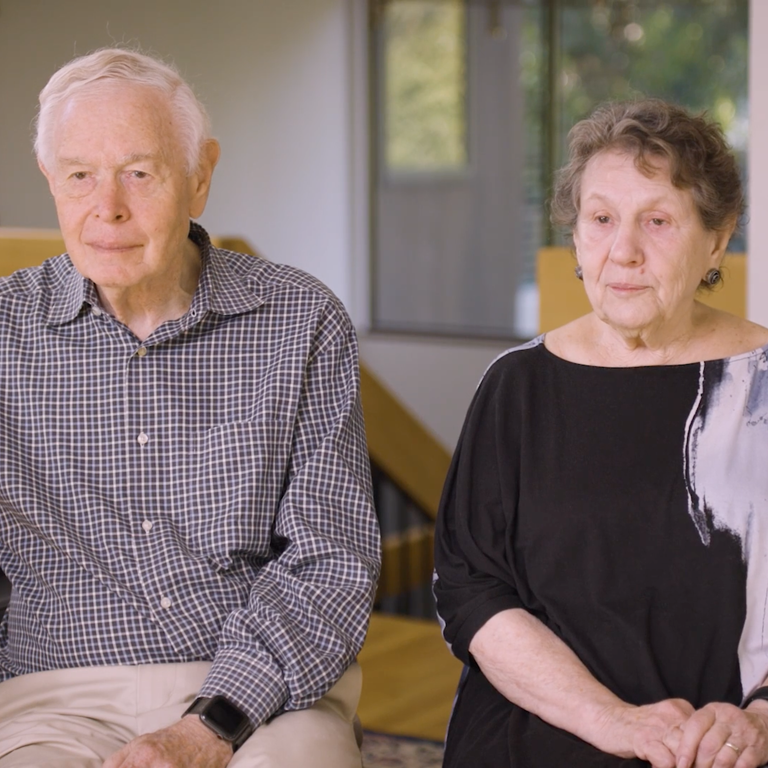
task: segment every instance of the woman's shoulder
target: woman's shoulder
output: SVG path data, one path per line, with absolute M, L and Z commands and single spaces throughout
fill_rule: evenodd
M 533 366 L 543 348 L 544 335 L 542 334 L 526 342 L 509 348 L 499 354 L 490 362 L 481 376 L 479 384 L 481 384 L 490 377 L 503 375 L 512 370 L 518 371 Z
M 711 309 L 710 316 L 712 323 L 711 333 L 705 339 L 702 350 L 704 354 L 701 359 L 706 360 L 725 359 L 741 355 L 766 347 L 768 343 L 768 328 L 748 320 L 719 310 Z

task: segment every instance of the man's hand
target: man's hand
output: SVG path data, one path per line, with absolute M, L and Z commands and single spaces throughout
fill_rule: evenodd
M 676 768 L 757 768 L 768 762 L 768 708 L 764 702 L 757 702 L 745 711 L 728 703 L 711 703 L 696 711 L 686 723 L 670 744 L 677 754 Z
M 183 718 L 168 728 L 141 736 L 131 741 L 118 752 L 114 754 L 103 764 L 103 768 L 224 768 L 232 758 L 233 752 L 231 745 L 220 739 L 193 714 Z

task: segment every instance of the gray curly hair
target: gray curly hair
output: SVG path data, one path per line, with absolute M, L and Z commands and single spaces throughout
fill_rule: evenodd
M 659 99 L 644 99 L 639 101 L 608 103 L 601 106 L 589 117 L 577 123 L 569 133 L 569 161 L 556 175 L 551 206 L 551 219 L 554 224 L 572 232 L 576 224 L 580 206 L 580 185 L 585 168 L 590 159 L 602 151 L 615 150 L 634 155 L 637 168 L 650 176 L 654 171 L 653 159 L 668 159 L 672 185 L 678 188 L 690 190 L 703 227 L 711 231 L 724 231 L 736 225 L 745 208 L 743 187 L 735 157 L 719 125 L 702 115 L 693 115 L 682 108 Z

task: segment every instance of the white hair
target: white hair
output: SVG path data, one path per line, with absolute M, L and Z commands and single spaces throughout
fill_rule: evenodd
M 53 167 L 53 135 L 58 109 L 79 92 L 89 87 L 103 83 L 120 82 L 157 89 L 165 95 L 176 119 L 188 173 L 194 173 L 198 168 L 203 144 L 211 135 L 210 119 L 204 106 L 175 68 L 153 57 L 131 50 L 116 48 L 104 48 L 72 60 L 55 72 L 39 95 L 39 109 L 35 123 L 34 148 L 39 162 L 48 169 Z

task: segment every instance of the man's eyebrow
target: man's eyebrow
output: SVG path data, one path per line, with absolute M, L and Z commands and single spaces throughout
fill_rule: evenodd
M 158 162 L 162 159 L 161 155 L 157 153 L 133 153 L 133 154 L 126 156 L 122 159 L 122 164 L 127 164 L 146 161 Z
M 59 165 L 71 166 L 78 165 L 85 165 L 89 164 L 86 161 L 76 157 L 69 158 L 65 157 L 58 157 L 57 161 Z

